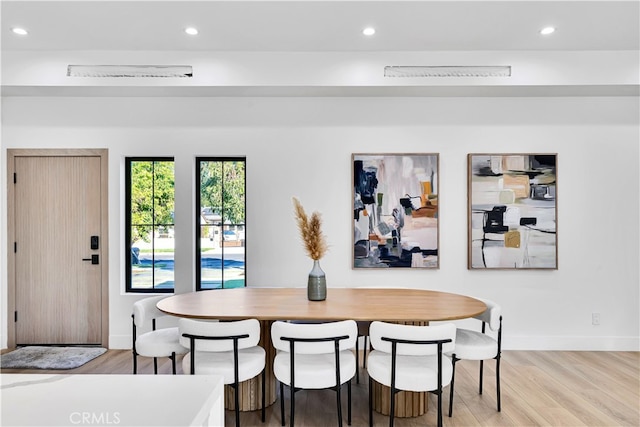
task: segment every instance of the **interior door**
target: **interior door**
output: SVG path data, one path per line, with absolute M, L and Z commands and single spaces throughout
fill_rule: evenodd
M 14 157 L 15 213 L 15 306 L 16 344 L 102 344 L 102 273 L 101 198 L 101 156 L 26 156 Z

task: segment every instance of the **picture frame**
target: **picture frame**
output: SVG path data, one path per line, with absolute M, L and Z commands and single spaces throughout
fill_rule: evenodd
M 468 269 L 514 269 L 519 270 L 542 269 L 558 269 L 557 214 L 557 153 L 468 153 Z
M 439 153 L 379 153 L 374 154 L 354 153 L 352 157 L 353 259 L 352 265 L 354 269 L 371 268 L 439 268 L 439 178 Z

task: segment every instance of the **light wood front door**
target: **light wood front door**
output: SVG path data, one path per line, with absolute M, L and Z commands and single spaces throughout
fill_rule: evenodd
M 13 222 L 15 233 L 14 240 L 15 344 L 104 344 L 103 329 L 105 302 L 104 281 L 106 237 L 103 233 L 103 217 L 106 213 L 103 203 L 106 184 L 103 179 L 103 159 L 98 155 L 31 156 L 13 156 L 14 165 Z

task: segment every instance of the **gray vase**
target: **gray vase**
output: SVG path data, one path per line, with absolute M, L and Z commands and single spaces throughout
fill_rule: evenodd
M 326 277 L 324 272 L 321 268 L 318 260 L 314 260 L 313 268 L 309 274 L 308 279 L 308 299 L 311 301 L 322 301 L 326 299 Z

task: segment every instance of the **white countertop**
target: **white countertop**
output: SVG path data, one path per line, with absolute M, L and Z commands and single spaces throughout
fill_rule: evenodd
M 85 425 L 116 426 L 224 426 L 224 388 L 222 377 L 210 375 L 102 375 L 1 374 L 1 406 L 0 425 L 5 426 L 81 426 Z

